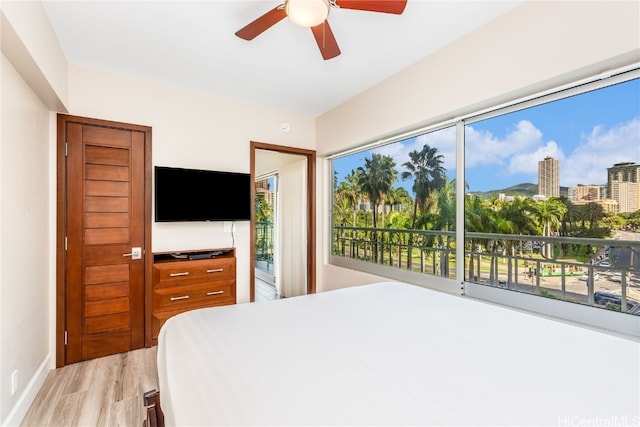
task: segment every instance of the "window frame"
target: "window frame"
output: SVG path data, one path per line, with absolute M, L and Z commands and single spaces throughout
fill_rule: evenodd
M 464 214 L 465 190 L 464 186 L 465 180 L 465 126 L 488 119 L 600 89 L 640 78 L 640 62 L 632 65 L 589 77 L 566 85 L 558 86 L 501 104 L 480 110 L 448 120 L 433 123 L 383 138 L 367 142 L 356 147 L 327 155 L 329 186 L 329 219 L 327 253 L 329 264 L 372 274 L 466 297 L 495 303 L 566 321 L 574 322 L 600 329 L 617 332 L 627 336 L 640 337 L 640 325 L 636 316 L 596 308 L 591 306 L 571 303 L 483 285 L 464 280 L 464 262 L 456 262 L 456 280 L 422 273 L 412 272 L 363 261 L 354 260 L 332 254 L 333 238 L 333 201 L 335 196 L 333 186 L 333 160 L 342 157 L 399 142 L 406 139 L 453 126 L 456 126 L 456 242 L 465 242 Z M 464 245 L 456 245 L 456 260 L 464 260 Z

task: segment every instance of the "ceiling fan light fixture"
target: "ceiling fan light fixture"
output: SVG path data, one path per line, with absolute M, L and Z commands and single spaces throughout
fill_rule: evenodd
M 303 27 L 314 27 L 324 22 L 327 18 L 330 10 L 330 6 L 328 0 L 285 0 L 285 11 L 290 20 L 296 24 Z

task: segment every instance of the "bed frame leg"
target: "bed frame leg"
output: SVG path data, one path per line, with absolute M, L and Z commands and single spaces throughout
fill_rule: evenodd
M 143 427 L 164 427 L 164 416 L 161 409 L 160 405 L 160 401 L 159 392 L 154 389 L 147 392 L 143 394 L 143 402 L 146 412 L 146 420 L 143 421 Z

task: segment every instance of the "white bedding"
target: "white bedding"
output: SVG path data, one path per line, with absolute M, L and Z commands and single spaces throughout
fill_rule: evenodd
M 559 426 L 640 424 L 640 344 L 630 340 L 459 297 L 404 284 L 388 282 L 275 301 L 195 310 L 169 319 L 159 334 L 158 363 L 161 403 L 168 425 L 489 425 L 550 425 Z

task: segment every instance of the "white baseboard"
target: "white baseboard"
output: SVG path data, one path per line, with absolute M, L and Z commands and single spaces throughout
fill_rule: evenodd
M 2 423 L 1 427 L 12 427 L 20 425 L 50 371 L 50 354 L 48 354 L 38 368 L 21 395 L 13 408 L 12 408 L 7 417 Z

